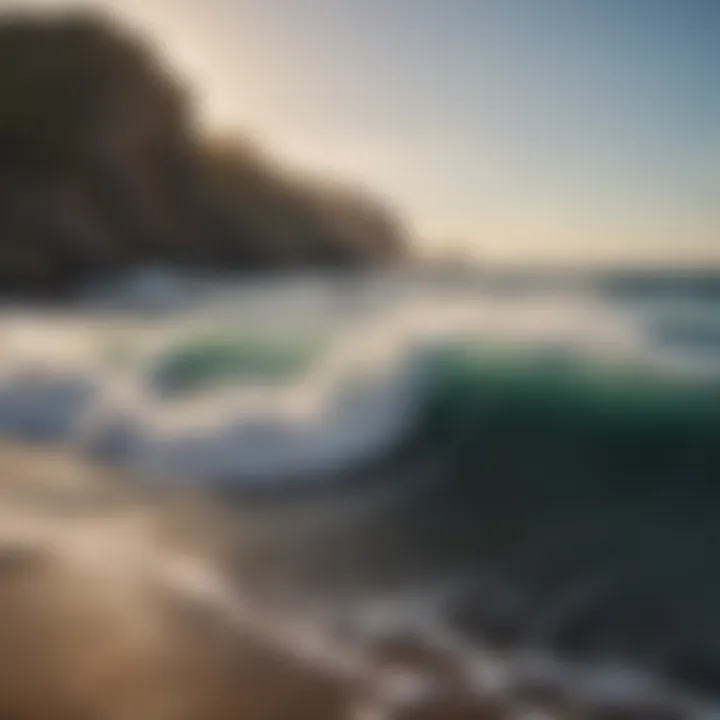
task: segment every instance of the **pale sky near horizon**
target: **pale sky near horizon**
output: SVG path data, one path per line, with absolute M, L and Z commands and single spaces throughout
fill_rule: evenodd
M 720 263 L 720 3 L 715 0 L 121 0 L 86 0 L 84 4 L 108 7 L 148 31 L 191 83 L 207 124 L 216 129 L 249 133 L 276 155 L 294 166 L 364 183 L 398 208 L 425 248 L 461 246 L 480 257 L 498 261 L 599 262 Z M 66 0 L 25 0 L 21 5 L 68 6 Z

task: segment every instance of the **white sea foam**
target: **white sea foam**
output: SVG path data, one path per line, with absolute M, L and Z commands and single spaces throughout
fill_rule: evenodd
M 563 702 L 570 703 L 583 718 L 591 708 L 678 708 L 678 717 L 701 720 L 716 717 L 717 707 L 637 668 L 620 663 L 568 662 L 542 649 L 517 651 L 500 656 L 468 642 L 444 624 L 442 616 L 431 607 L 444 594 L 432 588 L 414 588 L 406 597 L 368 597 L 364 613 L 355 598 L 350 616 L 358 621 L 358 633 L 338 640 L 327 626 L 327 613 L 307 612 L 312 606 L 275 605 L 256 601 L 239 580 L 200 555 L 186 554 L 159 541 L 142 515 L 120 515 L 105 519 L 50 518 L 27 508 L 4 503 L 0 515 L 0 545 L 4 548 L 47 548 L 59 562 L 82 570 L 84 577 L 109 591 L 109 597 L 126 599 L 128 603 L 142 602 L 142 594 L 155 584 L 205 608 L 236 634 L 239 645 L 251 638 L 309 669 L 351 680 L 362 693 L 355 717 L 372 717 L 371 710 L 379 717 L 393 718 L 392 711 L 455 693 L 469 701 L 489 699 L 521 712 L 520 692 L 528 683 L 545 688 L 559 698 L 557 711 L 546 705 L 543 710 L 548 718 L 562 718 Z M 432 660 L 423 666 L 388 664 L 375 656 L 378 641 L 411 631 L 427 653 L 457 667 L 456 677 L 449 682 L 434 670 Z M 363 616 L 383 614 L 383 627 L 365 628 Z M 420 612 L 407 612 L 409 598 Z M 412 616 L 413 623 L 402 622 Z
M 470 288 L 450 293 L 428 282 L 414 283 L 381 278 L 348 285 L 309 279 L 248 284 L 238 288 L 219 288 L 164 275 L 143 278 L 123 288 L 115 288 L 63 312 L 8 310 L 0 315 L 0 433 L 74 442 L 78 447 L 107 451 L 115 460 L 166 477 L 189 476 L 234 478 L 292 476 L 304 479 L 336 471 L 378 455 L 398 441 L 411 423 L 427 383 L 432 349 L 446 339 L 477 340 L 514 351 L 545 352 L 548 359 L 569 358 L 578 363 L 599 360 L 720 373 L 720 358 L 696 357 L 686 362 L 678 349 L 659 350 L 649 330 L 648 310 L 632 314 L 587 293 L 505 297 Z M 304 374 L 271 383 L 258 381 L 250 374 L 199 392 L 164 398 L 151 381 L 160 359 L 189 344 L 198 343 L 209 334 L 235 341 L 267 342 L 281 338 L 313 338 L 322 349 Z M 175 313 L 146 314 L 142 308 L 164 311 L 170 304 Z

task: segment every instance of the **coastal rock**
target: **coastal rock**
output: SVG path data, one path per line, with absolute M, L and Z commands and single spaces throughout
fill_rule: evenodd
M 15 14 L 0 20 L 0 294 L 54 296 L 74 290 L 85 283 L 150 266 L 228 273 L 303 267 L 352 267 L 394 260 L 404 252 L 404 230 L 393 212 L 363 192 L 293 177 L 281 165 L 241 139 L 219 141 L 204 137 L 187 90 L 150 45 L 104 16 L 80 12 L 51 15 Z

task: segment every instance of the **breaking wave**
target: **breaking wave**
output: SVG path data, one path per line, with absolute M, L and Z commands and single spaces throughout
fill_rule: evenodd
M 716 519 L 719 508 L 720 362 L 716 308 L 705 297 L 632 301 L 600 295 L 591 288 L 514 294 L 414 280 L 371 278 L 353 284 L 301 281 L 192 292 L 189 302 L 147 307 L 135 295 L 130 306 L 104 296 L 60 310 L 7 308 L 0 319 L 0 432 L 5 438 L 66 446 L 97 461 L 133 469 L 132 476 L 163 487 L 192 486 L 232 502 L 245 535 L 254 527 L 265 540 L 249 552 L 253 565 L 282 576 L 284 593 L 290 578 L 318 599 L 323 588 L 388 609 L 390 593 L 412 593 L 416 602 L 442 595 L 442 629 L 433 636 L 501 652 L 538 649 L 559 657 L 630 662 L 714 695 L 720 685 L 720 577 L 711 559 L 720 542 Z M 419 613 L 428 632 L 438 605 Z M 407 601 L 398 615 L 409 617 Z

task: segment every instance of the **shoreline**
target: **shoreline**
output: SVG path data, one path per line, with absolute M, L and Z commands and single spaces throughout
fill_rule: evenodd
M 441 632 L 411 610 L 419 595 L 400 597 L 385 626 L 362 630 L 360 606 L 340 604 L 336 609 L 356 630 L 333 635 L 331 615 L 309 615 L 278 587 L 280 598 L 245 593 L 232 544 L 250 543 L 247 560 L 260 550 L 259 538 L 244 534 L 240 514 L 205 503 L 201 496 L 170 496 L 127 483 L 124 474 L 98 468 L 61 452 L 3 442 L 0 457 L 4 470 L 0 492 L 0 601 L 12 622 L 0 623 L 0 719 L 21 711 L 38 720 L 83 716 L 97 720 L 247 720 L 355 720 L 359 707 L 376 708 L 376 717 L 394 720 L 514 719 L 531 709 L 553 719 L 578 718 L 689 719 L 711 717 L 709 707 L 635 677 L 637 697 L 610 697 L 635 676 L 619 667 L 559 665 L 550 655 L 490 653 L 446 629 Z

